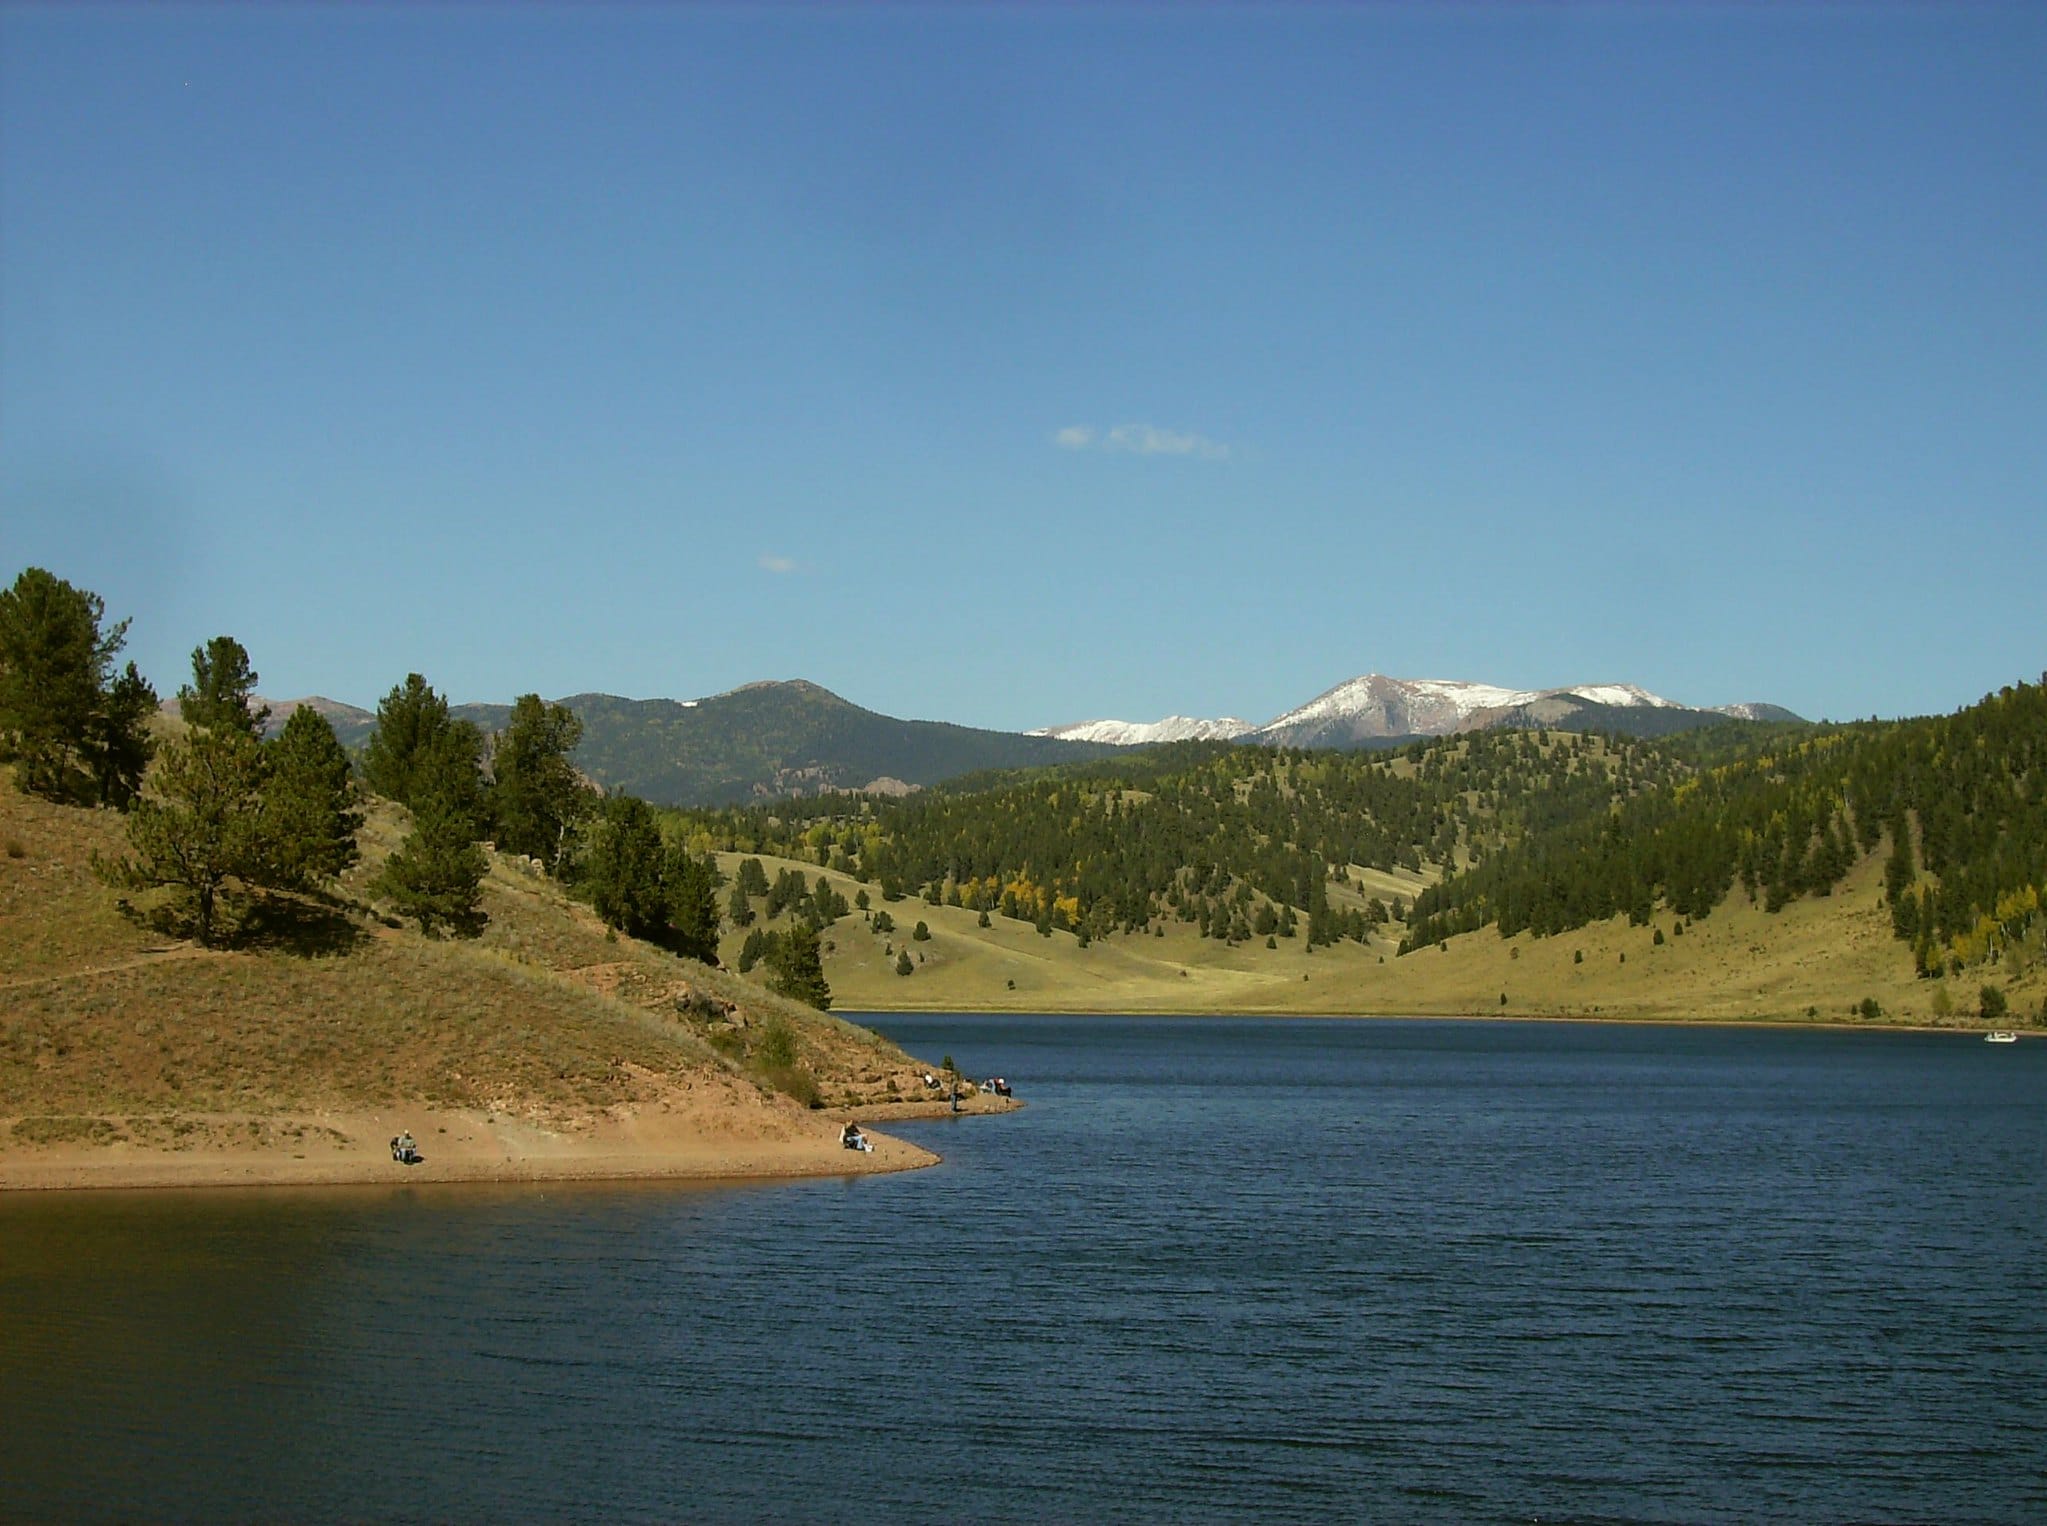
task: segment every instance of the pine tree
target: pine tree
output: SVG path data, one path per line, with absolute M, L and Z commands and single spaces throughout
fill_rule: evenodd
M 492 757 L 493 783 L 488 804 L 499 850 L 541 859 L 556 874 L 574 826 L 588 815 L 596 796 L 568 759 L 583 738 L 583 722 L 564 705 L 543 703 L 536 693 L 519 696 L 504 730 L 498 735 Z
M 464 937 L 481 931 L 480 886 L 488 863 L 475 839 L 471 820 L 456 804 L 443 796 L 431 795 L 415 810 L 415 825 L 397 851 L 393 853 L 370 887 L 372 894 L 388 900 L 401 914 L 418 919 L 422 932 L 432 935 L 444 928 Z
M 632 937 L 655 938 L 665 930 L 670 909 L 664 872 L 666 853 L 657 822 L 645 801 L 622 793 L 605 800 L 600 826 L 584 873 L 594 907 L 606 924 Z
M 1910 941 L 1917 933 L 1917 901 L 1911 892 L 1917 876 L 1909 820 L 1901 808 L 1890 821 L 1892 847 L 1885 868 L 1886 897 L 1890 905 L 1895 936 Z
M 664 865 L 664 885 L 667 901 L 667 931 L 660 940 L 681 955 L 715 966 L 718 962 L 719 918 L 716 899 L 721 879 L 713 859 L 693 857 L 679 845 L 670 851 Z
M 356 835 L 363 822 L 348 759 L 327 719 L 309 707 L 301 706 L 292 713 L 278 737 L 267 748 L 268 776 L 263 786 L 259 826 L 266 884 L 300 891 L 341 874 L 357 861 Z
M 177 692 L 181 716 L 189 726 L 217 731 L 234 730 L 259 741 L 270 713 L 269 707 L 250 708 L 259 675 L 252 668 L 248 652 L 236 638 L 221 634 L 191 653 L 193 680 Z
M 736 928 L 745 928 L 750 926 L 756 918 L 743 884 L 735 882 L 728 901 L 726 915 Z
M 414 672 L 379 701 L 377 727 L 363 752 L 363 779 L 372 792 L 416 808 L 428 792 L 454 793 L 453 805 L 470 816 L 474 830 L 482 831 L 480 764 L 482 738 L 472 723 L 453 719 L 446 700 Z M 472 779 L 457 779 L 465 762 Z
M 767 955 L 772 973 L 770 987 L 781 994 L 822 1011 L 830 1010 L 832 998 L 822 967 L 820 944 L 816 929 L 798 921 L 782 935 Z
M 17 761 L 17 780 L 23 791 L 58 800 L 82 794 L 116 804 L 131 795 L 150 746 L 144 728 L 155 697 L 133 668 L 119 680 L 111 679 L 113 659 L 124 645 L 128 620 L 101 631 L 104 601 L 38 567 L 29 567 L 0 596 L 0 753 Z M 151 702 L 147 710 L 139 702 L 145 693 Z
M 110 867 L 114 876 L 133 885 L 177 887 L 191 899 L 193 934 L 201 944 L 211 944 L 225 931 L 220 914 L 232 880 L 246 889 L 264 881 L 265 853 L 260 821 L 264 760 L 256 741 L 236 729 L 220 731 L 196 730 L 165 745 L 128 820 L 128 835 L 133 857 Z
M 89 724 L 84 751 L 101 803 L 126 811 L 138 796 L 155 744 L 147 729 L 159 706 L 157 694 L 131 660 L 123 672 L 108 685 Z
M 775 935 L 767 933 L 757 927 L 750 931 L 743 942 L 737 963 L 739 973 L 746 974 L 765 956 Z

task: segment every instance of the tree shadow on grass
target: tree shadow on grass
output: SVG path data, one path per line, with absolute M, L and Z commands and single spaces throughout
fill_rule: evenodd
M 223 892 L 215 904 L 215 931 L 209 946 L 218 950 L 281 952 L 303 958 L 338 957 L 358 951 L 372 936 L 353 919 L 348 905 L 316 895 L 265 894 L 260 896 Z M 116 900 L 116 909 L 130 924 L 162 937 L 183 941 L 195 937 L 195 919 L 189 895 L 173 895 L 139 904 L 124 896 Z
M 249 905 L 240 918 L 232 943 L 236 947 L 249 950 L 280 952 L 304 958 L 336 957 L 356 952 L 371 940 L 371 935 L 354 920 L 343 906 L 313 897 L 265 896 Z

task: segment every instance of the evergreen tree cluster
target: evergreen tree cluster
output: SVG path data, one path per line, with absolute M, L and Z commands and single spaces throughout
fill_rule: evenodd
M 192 653 L 194 681 L 179 692 L 187 732 L 163 745 L 128 818 L 130 855 L 107 869 L 118 879 L 134 885 L 176 887 L 189 898 L 194 936 L 203 943 L 214 942 L 225 929 L 224 905 L 237 912 L 257 891 L 310 891 L 345 872 L 357 859 L 356 835 L 363 821 L 348 759 L 325 718 L 305 707 L 295 711 L 279 734 L 267 743 L 261 736 L 269 711 L 252 703 L 257 674 L 240 642 L 220 635 Z
M 17 782 L 25 792 L 60 801 L 128 808 L 136 798 L 153 749 L 148 726 L 159 705 L 156 693 L 131 662 L 117 672 L 114 661 L 126 642 L 127 619 L 103 628 L 104 601 L 39 567 L 28 567 L 0 595 L 0 758 L 14 762 Z
M 619 794 L 605 800 L 586 862 L 578 876 L 600 917 L 612 928 L 707 963 L 716 964 L 720 918 L 717 896 L 723 880 L 712 859 L 691 855 L 683 844 L 666 839 L 653 809 L 634 796 Z
M 822 946 L 816 926 L 804 919 L 794 919 L 786 928 L 773 930 L 754 927 L 744 941 L 736 964 L 743 975 L 764 964 L 770 972 L 769 988 L 820 1010 L 829 1010 L 832 998 L 822 966 Z
M 501 850 L 535 858 L 560 878 L 574 878 L 584 827 L 594 813 L 598 796 L 567 760 L 582 736 L 582 724 L 568 709 L 527 693 L 516 701 L 502 731 L 488 739 L 472 721 L 454 716 L 446 699 L 415 672 L 385 695 L 360 761 L 368 788 L 411 808 L 413 828 L 371 888 L 428 931 L 474 932 L 481 927 L 480 884 L 488 865 L 478 843 L 491 835 Z M 611 925 L 659 927 L 664 937 L 700 950 L 706 945 L 701 910 L 690 900 L 686 927 L 665 916 L 642 922 L 633 875 L 622 876 L 616 851 L 608 848 L 592 860 L 603 872 Z M 656 894 L 670 910 L 681 893 L 663 882 Z M 716 910 L 710 916 L 710 944 L 715 948 Z M 655 877 L 669 873 L 664 860 Z
M 784 916 L 820 932 L 853 909 L 844 895 L 821 873 L 813 885 L 802 871 L 780 868 L 772 884 L 767 881 L 764 867 L 756 856 L 742 861 L 733 889 L 729 915 L 735 926 L 750 926 L 755 918 L 750 897 L 764 898 L 763 916 L 769 921 Z
M 926 901 L 1029 921 L 1043 933 L 1066 931 L 1082 939 L 1149 932 L 1164 918 L 1197 925 L 1204 935 L 1233 943 L 1305 935 L 1311 946 L 1368 937 L 1389 918 L 1386 906 L 1333 906 L 1328 886 L 1347 879 L 1351 867 L 1397 869 L 1480 858 L 1507 842 L 1610 809 L 1615 801 L 1687 773 L 1690 767 L 1660 744 L 1579 736 L 1481 733 L 1376 755 L 1192 744 L 1041 772 L 982 776 L 899 801 L 836 796 L 739 810 L 676 813 L 686 826 L 728 851 L 769 852 L 815 862 L 879 885 L 885 901 L 913 891 Z M 766 906 L 771 918 L 782 911 L 790 893 L 777 884 Z
M 1912 946 L 1921 974 L 1933 975 L 2000 958 L 2034 929 L 2047 879 L 2047 687 L 2013 685 L 1951 716 L 1782 734 L 1699 769 L 1673 787 L 1639 793 L 1604 818 L 1586 817 L 1532 837 L 1418 895 L 1404 952 L 1492 924 L 1504 935 L 1557 933 L 1621 913 L 1644 925 L 1660 905 L 1689 920 L 1708 915 L 1736 886 L 1771 913 L 1802 897 L 1829 895 L 1863 857 L 1886 852 L 1885 884 L 1895 935 Z M 1684 737 L 1669 744 L 1676 751 L 1717 745 Z

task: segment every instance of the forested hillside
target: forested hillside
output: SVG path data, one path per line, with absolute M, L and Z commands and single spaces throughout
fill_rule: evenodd
M 1666 744 L 1558 733 L 1485 732 L 1416 744 L 1385 755 L 1188 743 L 1121 758 L 1021 775 L 982 775 L 900 802 L 838 796 L 723 812 L 681 813 L 681 828 L 703 849 L 775 853 L 807 860 L 878 883 L 887 898 L 915 892 L 932 901 L 1003 914 L 1088 937 L 1147 931 L 1161 917 L 1198 923 L 1206 934 L 1232 941 L 1293 935 L 1298 920 L 1311 944 L 1364 938 L 1405 909 L 1373 898 L 1339 908 L 1329 893 L 1360 868 L 1435 872 L 1483 858 L 1504 844 L 1606 812 L 1639 791 L 1671 786 L 1693 768 Z
M 1947 718 L 1840 726 L 1734 723 L 1655 740 L 1534 730 L 1469 733 L 1369 755 L 1192 743 L 1055 770 L 975 776 L 899 802 L 840 796 L 737 810 L 678 814 L 673 827 L 700 851 L 763 852 L 818 864 L 878 886 L 887 900 L 909 894 L 1092 939 L 1153 932 L 1165 921 L 1195 923 L 1202 935 L 1240 944 L 1303 935 L 1310 945 L 1384 939 L 1403 954 L 1481 929 L 1543 937 L 1616 917 L 1642 927 L 1661 914 L 1683 923 L 1710 916 L 1733 893 L 1771 914 L 1802 898 L 1829 897 L 1858 864 L 1881 854 L 1892 926 L 1923 974 L 1953 974 L 2003 960 L 2022 970 L 2039 942 L 2047 855 L 2047 693 L 2021 684 Z M 1353 888 L 1368 871 L 1405 871 L 1432 880 L 1409 905 Z
M 1862 856 L 1883 852 L 1894 933 L 1911 946 L 1921 974 L 1952 973 L 1990 961 L 2027 958 L 2047 880 L 2047 687 L 2018 684 L 1950 717 L 1851 726 L 1785 738 L 1757 755 L 1704 768 L 1670 788 L 1643 792 L 1607 816 L 1562 823 L 1418 896 L 1405 951 L 1492 924 L 1503 934 L 1560 932 L 1623 913 L 1639 926 L 1661 906 L 1689 919 L 1709 915 L 1737 886 L 1773 911 L 1802 896 L 1828 896 Z

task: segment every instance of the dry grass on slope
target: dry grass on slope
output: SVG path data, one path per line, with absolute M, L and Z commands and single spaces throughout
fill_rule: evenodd
M 204 950 L 150 929 L 151 896 L 124 897 L 93 875 L 89 858 L 122 850 L 122 817 L 45 805 L 0 782 L 0 1116 L 269 1112 L 415 1101 L 554 1121 L 657 1102 L 684 1092 L 757 1098 L 774 1089 L 826 1105 L 876 1101 L 906 1090 L 921 1067 L 876 1036 L 655 948 L 609 936 L 586 909 L 518 862 L 493 856 L 484 902 L 490 924 L 476 941 L 431 940 L 372 914 L 364 888 L 405 830 L 402 810 L 379 802 L 363 835 L 364 858 L 332 903 L 300 902 L 234 950 Z

